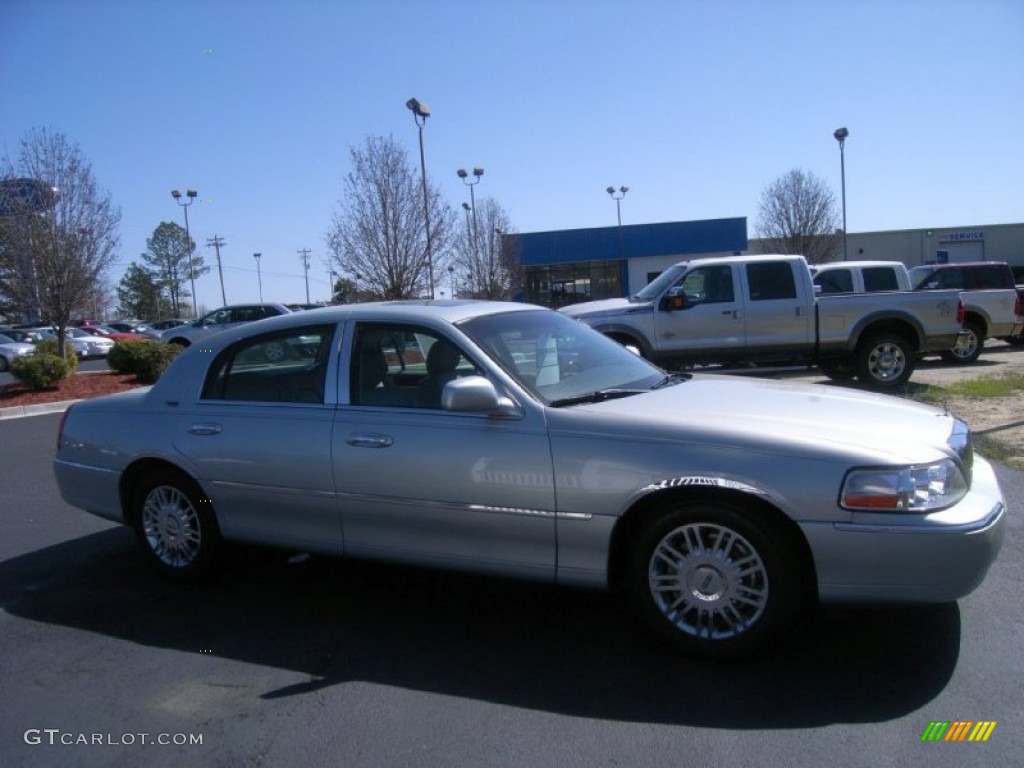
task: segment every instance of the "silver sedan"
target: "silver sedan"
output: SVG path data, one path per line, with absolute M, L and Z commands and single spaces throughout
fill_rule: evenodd
M 268 319 L 211 336 L 187 349 L 151 389 L 78 403 L 64 416 L 54 466 L 62 496 L 71 504 L 133 528 L 148 562 L 167 577 L 186 581 L 208 575 L 217 566 L 223 541 L 257 542 L 307 552 L 362 557 L 624 591 L 640 619 L 686 653 L 728 658 L 748 654 L 766 643 L 813 601 L 941 602 L 958 599 L 978 587 L 1001 547 L 1006 507 L 991 466 L 973 453 L 968 427 L 940 410 L 889 397 L 831 387 L 727 377 L 668 374 L 579 322 L 530 305 L 481 302 L 401 302 L 332 307 Z

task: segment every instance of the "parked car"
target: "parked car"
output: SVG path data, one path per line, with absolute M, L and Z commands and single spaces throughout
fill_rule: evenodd
M 816 295 L 806 260 L 800 255 L 752 255 L 698 259 L 674 265 L 632 297 L 585 302 L 563 307 L 559 311 L 585 323 L 625 345 L 635 347 L 647 358 L 666 365 L 718 363 L 814 363 L 828 376 L 841 380 L 857 378 L 866 386 L 888 391 L 901 387 L 910 379 L 918 356 L 952 348 L 959 343 L 962 318 L 958 291 L 948 291 L 927 295 L 911 292 L 846 295 Z
M 997 262 L 967 262 L 918 266 L 909 270 L 913 287 L 917 291 L 952 289 L 960 290 L 965 307 L 964 329 L 969 336 L 968 342 L 946 351 L 941 355 L 948 362 L 972 363 L 980 356 L 986 338 L 1011 339 L 1021 333 L 1024 308 L 1015 288 L 1012 270 L 1008 264 Z
M 138 332 L 123 332 L 102 324 L 90 324 L 77 327 L 82 331 L 95 336 L 101 336 L 110 339 L 115 342 L 131 340 L 142 340 L 148 337 Z
M 91 334 L 81 329 L 72 327 L 67 329 L 67 340 L 70 341 L 77 355 L 82 358 L 105 357 L 113 347 L 115 343 L 112 339 L 102 336 Z M 56 330 L 49 329 L 46 334 L 50 338 L 57 338 Z
M 207 314 L 193 322 L 168 329 L 161 334 L 161 340 L 187 347 L 197 340 L 217 332 L 267 318 L 290 313 L 289 309 L 284 305 L 269 303 L 228 306 L 222 307 Z
M 13 327 L 4 331 L 4 334 L 16 342 L 24 343 L 35 344 L 47 337 L 47 333 L 46 329 L 37 327 Z
M 0 372 L 7 371 L 12 361 L 19 358 L 35 353 L 35 346 L 30 343 L 16 341 L 5 333 L 0 333 Z
M 1003 339 L 1012 345 L 1017 346 L 1024 345 L 1024 322 L 1021 329 L 1015 334 Z M 1024 312 L 1024 285 L 1019 284 L 1014 287 L 1018 295 L 1018 303 Z
M 944 602 L 958 599 L 978 587 L 1002 545 L 1006 507 L 992 467 L 972 450 L 970 429 L 946 411 L 901 399 L 829 386 L 666 372 L 592 329 L 561 314 L 525 304 L 478 302 L 395 302 L 344 306 L 280 316 L 210 337 L 184 351 L 151 389 L 75 403 L 62 420 L 53 467 L 61 495 L 69 504 L 133 528 L 147 561 L 168 578 L 194 581 L 216 568 L 224 541 L 246 541 L 286 548 L 518 577 L 581 587 L 621 588 L 640 617 L 678 649 L 720 658 L 748 654 L 766 643 L 813 601 Z M 302 346 L 306 356 L 267 356 L 267 345 Z
M 142 324 L 137 321 L 111 321 L 105 324 L 106 326 L 122 333 L 140 333 L 139 329 Z
M 912 290 L 909 273 L 905 265 L 900 262 L 884 261 L 846 261 L 811 266 L 810 269 L 817 294 L 839 294 L 887 292 Z
M 114 345 L 114 340 L 105 337 L 92 335 L 77 327 L 68 327 L 66 335 L 66 341 L 71 343 L 76 355 L 81 358 L 98 357 L 105 356 Z M 39 327 L 12 329 L 6 333 L 14 340 L 27 343 L 36 344 L 45 339 L 57 339 L 57 330 L 51 326 Z

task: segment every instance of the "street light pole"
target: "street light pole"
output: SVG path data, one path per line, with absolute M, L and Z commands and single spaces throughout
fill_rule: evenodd
M 623 206 L 622 202 L 631 187 L 623 186 L 618 187 L 618 195 L 615 194 L 615 187 L 609 186 L 605 191 L 610 195 L 612 200 L 615 201 L 615 212 L 618 217 L 618 225 L 623 226 Z
M 613 186 L 606 187 L 606 191 L 616 203 L 617 212 L 618 230 L 620 258 L 623 256 L 623 249 L 621 211 L 621 201 L 629 190 L 629 186 L 619 186 L 618 192 Z
M 849 134 L 847 127 L 842 127 L 835 130 L 833 135 L 839 144 L 841 159 L 841 188 L 842 210 L 843 234 L 843 260 L 848 261 L 847 238 L 846 204 L 845 181 L 845 170 L 844 147 L 845 141 Z
M 426 245 L 428 270 L 429 298 L 434 299 L 434 285 L 429 207 L 425 165 L 423 130 L 427 119 L 430 115 L 429 107 L 415 98 L 410 98 L 406 103 L 407 108 L 413 113 L 414 120 L 418 128 L 423 200 L 426 234 Z
M 262 285 L 260 265 L 261 261 L 261 253 L 254 253 L 253 256 L 256 261 L 258 278 L 260 303 L 263 303 Z
M 179 190 L 175 189 L 171 191 L 172 196 L 180 206 L 184 208 L 186 232 L 186 245 L 188 249 L 189 263 L 189 271 L 192 295 L 193 313 L 193 318 L 198 318 L 198 303 L 195 290 L 194 271 L 192 252 L 192 244 L 189 231 L 188 212 L 188 208 L 194 201 L 197 196 L 197 190 L 193 189 L 186 189 L 187 202 L 182 202 L 182 196 Z
M 457 175 L 470 190 L 473 224 L 472 228 L 473 234 L 473 247 L 478 258 L 478 247 L 479 243 L 474 189 L 475 185 L 479 183 L 484 172 L 484 169 L 480 167 L 474 167 L 473 171 L 474 181 L 468 181 L 469 173 L 464 169 L 457 169 Z

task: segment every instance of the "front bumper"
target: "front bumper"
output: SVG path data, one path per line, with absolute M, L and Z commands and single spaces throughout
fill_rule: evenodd
M 822 602 L 946 602 L 964 597 L 980 585 L 1001 548 L 1004 537 L 1006 506 L 992 467 L 983 458 L 975 457 L 971 491 L 960 503 L 948 509 L 925 515 L 859 513 L 848 523 L 804 523 L 801 527 L 810 545 L 817 571 L 819 596 Z

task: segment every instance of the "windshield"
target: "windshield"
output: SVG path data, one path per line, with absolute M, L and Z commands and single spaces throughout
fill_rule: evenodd
M 629 299 L 632 301 L 643 302 L 653 301 L 666 290 L 673 285 L 686 269 L 686 263 L 673 265 L 663 272 L 659 276 L 640 291 Z
M 609 390 L 648 390 L 665 380 L 665 372 L 586 325 L 556 312 L 539 310 L 526 312 L 512 312 L 483 316 L 460 323 L 459 327 L 482 348 L 525 389 L 546 404 L 584 397 Z
M 934 270 L 926 265 L 908 270 L 910 277 L 911 284 L 915 290 L 921 288 L 922 286 L 934 272 Z

